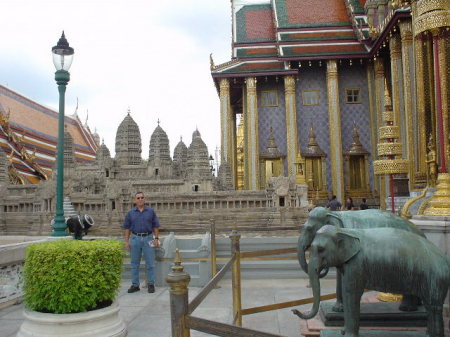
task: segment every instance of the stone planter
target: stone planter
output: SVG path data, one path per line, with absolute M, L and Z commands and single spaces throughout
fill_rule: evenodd
M 59 336 L 82 337 L 88 336 L 93 337 L 122 337 L 127 335 L 126 325 L 119 315 L 119 307 L 116 301 L 111 306 L 104 308 L 87 312 L 68 314 L 55 314 L 24 310 L 24 315 L 25 319 L 20 328 L 17 337 L 54 337 Z

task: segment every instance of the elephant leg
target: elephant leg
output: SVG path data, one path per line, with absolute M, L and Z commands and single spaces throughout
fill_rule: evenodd
M 340 271 L 338 270 L 337 269 L 336 280 L 336 303 L 333 305 L 332 310 L 336 312 L 342 312 L 344 311 L 343 307 L 344 309 L 342 298 L 342 275 Z
M 360 287 L 353 282 L 351 284 L 347 284 L 346 280 L 343 280 L 344 283 L 343 288 L 343 297 L 344 319 L 344 331 L 345 337 L 359 337 L 360 315 L 360 303 L 361 297 L 363 293 L 363 288 Z
M 430 305 L 424 304 L 428 314 L 427 331 L 429 337 L 444 337 L 444 333 L 443 310 L 443 305 Z
M 411 295 L 403 295 L 403 298 L 401 303 L 399 307 L 399 310 L 409 312 L 418 310 L 418 306 L 420 302 L 420 300 L 418 297 Z

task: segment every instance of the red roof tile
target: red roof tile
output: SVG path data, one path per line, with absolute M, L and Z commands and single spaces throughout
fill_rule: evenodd
M 294 25 L 299 24 L 311 24 L 337 22 L 348 22 L 349 20 L 344 0 L 304 0 L 300 1 L 296 0 L 285 0 L 289 23 Z

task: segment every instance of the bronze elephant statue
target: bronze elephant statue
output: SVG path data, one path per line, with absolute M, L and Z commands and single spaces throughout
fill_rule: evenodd
M 308 274 L 308 266 L 305 255 L 306 250 L 309 248 L 316 234 L 316 232 L 326 225 L 332 225 L 341 228 L 356 228 L 365 229 L 387 227 L 405 230 L 416 234 L 420 236 L 425 237 L 422 231 L 411 222 L 390 212 L 381 210 L 373 209 L 354 211 L 331 211 L 323 207 L 316 207 L 310 213 L 298 242 L 298 258 L 301 268 Z M 413 311 L 417 310 L 417 299 L 409 296 L 405 296 L 400 306 L 400 310 L 407 311 Z M 336 277 L 337 279 L 337 286 L 336 290 L 337 298 L 336 304 L 332 307 L 334 311 L 342 311 L 341 276 L 339 270 Z M 324 269 L 319 277 L 325 276 L 329 269 Z
M 318 231 L 311 245 L 311 258 L 309 264 L 308 272 L 314 296 L 314 303 L 311 312 L 307 314 L 302 314 L 297 310 L 293 310 L 295 314 L 304 319 L 310 319 L 316 315 L 320 304 L 320 288 L 319 275 L 322 268 L 337 267 L 342 270 L 342 281 L 344 320 L 344 332 L 346 337 L 359 337 L 360 299 L 365 289 L 397 293 L 405 293 L 419 297 L 422 301 L 428 314 L 428 321 L 427 328 L 429 337 L 444 337 L 443 312 L 443 305 L 450 283 L 450 262 L 440 249 L 425 238 L 407 231 L 391 228 L 363 229 L 343 229 L 332 226 L 326 226 Z

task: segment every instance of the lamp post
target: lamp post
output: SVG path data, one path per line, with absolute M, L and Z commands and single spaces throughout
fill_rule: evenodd
M 58 137 L 57 146 L 57 174 L 56 197 L 56 211 L 53 228 L 52 236 L 66 236 L 65 230 L 67 226 L 65 220 L 63 207 L 64 159 L 64 125 L 65 103 L 65 96 L 66 86 L 70 79 L 70 75 L 68 71 L 72 62 L 74 53 L 74 49 L 70 47 L 68 42 L 66 39 L 63 31 L 57 45 L 52 48 L 53 62 L 56 69 L 55 76 L 55 80 L 58 85 L 59 97 Z

